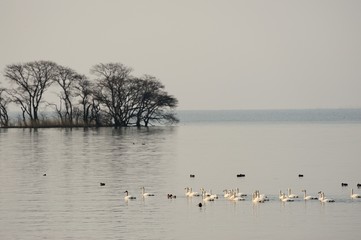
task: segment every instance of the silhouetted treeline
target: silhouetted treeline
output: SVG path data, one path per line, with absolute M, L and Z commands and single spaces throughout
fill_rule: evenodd
M 11 127 L 15 126 L 22 127 L 53 127 L 58 126 L 62 127 L 83 126 L 113 126 L 117 127 L 134 126 L 148 126 L 155 123 L 173 123 L 178 122 L 174 112 L 178 102 L 176 98 L 170 95 L 164 90 L 164 86 L 157 78 L 147 75 L 136 77 L 131 75 L 132 69 L 120 63 L 97 64 L 91 68 L 90 73 L 95 77 L 91 80 L 86 76 L 78 73 L 71 68 L 65 67 L 50 61 L 36 61 L 24 63 L 7 65 L 4 70 L 4 77 L 10 84 L 11 88 L 0 88 L 0 127 Z M 15 119 L 9 119 L 8 108 L 12 103 L 19 107 L 21 114 Z M 50 102 L 49 97 L 49 92 L 54 93 L 55 90 L 57 97 L 57 102 Z M 49 115 L 49 109 L 54 114 Z

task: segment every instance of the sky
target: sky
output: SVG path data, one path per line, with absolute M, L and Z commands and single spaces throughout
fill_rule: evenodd
M 100 63 L 119 62 L 134 69 L 133 75 L 140 76 L 147 74 L 157 77 L 165 86 L 165 90 L 179 100 L 179 110 L 281 109 L 356 108 L 361 108 L 361 1 L 357 0 L 198 0 L 109 0 L 105 1 L 85 0 L 0 0 L 0 72 L 9 64 L 40 60 L 49 60 L 71 68 L 90 77 L 89 69 L 94 65 Z M 2 73 L 0 79 L 0 86 L 8 86 Z

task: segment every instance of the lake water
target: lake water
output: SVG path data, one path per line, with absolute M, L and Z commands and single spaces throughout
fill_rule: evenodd
M 113 129 L 109 128 L 91 129 L 0 129 L 0 239 L 209 239 L 225 238 L 230 239 L 303 239 L 307 238 L 350 239 L 359 239 L 361 222 L 361 199 L 350 199 L 351 187 L 357 194 L 361 192 L 355 185 L 361 182 L 361 110 L 313 110 L 309 111 L 266 111 L 180 112 L 181 123 L 177 126 L 152 127 L 148 129 Z M 307 194 L 316 196 L 319 191 L 325 192 L 326 196 L 335 199 L 335 203 L 321 203 L 317 200 L 311 201 L 298 200 L 287 203 L 279 202 L 278 195 L 280 190 L 286 192 L 288 188 L 302 197 L 301 189 L 307 189 Z M 200 197 L 187 198 L 184 193 L 185 186 L 199 192 L 201 187 L 212 191 L 220 196 L 216 201 L 206 203 L 199 209 Z M 234 202 L 223 198 L 223 190 L 237 188 L 248 194 L 246 201 Z M 269 196 L 270 201 L 253 205 L 250 196 L 256 189 Z M 142 198 L 140 189 L 143 185 L 148 192 L 155 193 L 154 197 Z M 133 201 L 124 201 L 125 190 L 138 198 Z M 176 195 L 177 199 L 167 199 L 168 192 Z M 236 178 L 239 173 L 246 174 L 245 178 Z M 348 187 L 341 187 L 342 182 L 349 183 Z M 104 182 L 106 186 L 100 186 L 99 182 Z M 304 174 L 302 179 L 297 174 Z

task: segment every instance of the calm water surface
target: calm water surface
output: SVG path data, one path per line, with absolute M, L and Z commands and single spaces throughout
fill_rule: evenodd
M 351 188 L 361 194 L 361 189 L 357 189 L 356 184 L 361 182 L 361 124 L 357 122 L 261 122 L 195 123 L 189 122 L 173 127 L 157 127 L 146 129 L 60 129 L 0 129 L 0 239 L 214 239 L 218 238 L 237 239 L 289 239 L 319 238 L 340 239 L 359 239 L 361 222 L 361 200 L 351 200 L 350 195 Z M 250 195 L 257 189 L 269 196 L 270 201 L 262 204 L 252 204 L 248 195 L 247 201 L 234 203 L 221 197 L 214 202 L 206 203 L 201 209 L 197 206 L 201 198 L 185 198 L 184 189 L 187 185 L 197 192 L 202 187 L 221 195 L 224 189 L 237 188 Z M 318 201 L 305 202 L 301 200 L 290 203 L 280 203 L 277 195 L 280 190 L 285 191 L 289 188 L 301 196 L 301 189 L 307 189 L 308 194 L 315 195 L 321 190 L 334 199 L 335 203 L 322 204 Z M 157 196 L 143 199 L 140 195 L 141 185 Z M 137 197 L 134 201 L 124 201 L 124 190 Z M 167 192 L 177 195 L 177 199 L 167 199 Z M 236 178 L 239 173 L 247 174 L 245 178 Z M 341 187 L 341 182 L 347 182 L 349 187 Z M 299 173 L 305 174 L 303 178 L 298 178 Z M 196 178 L 190 178 L 189 174 L 195 174 Z M 100 186 L 99 182 L 105 182 L 106 186 Z

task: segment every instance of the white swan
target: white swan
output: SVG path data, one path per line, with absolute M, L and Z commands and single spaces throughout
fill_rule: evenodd
M 202 188 L 201 187 L 202 193 L 202 199 L 204 202 L 213 201 L 215 200 L 213 197 L 209 196 L 208 197 L 206 191 Z
M 288 197 L 291 198 L 298 198 L 298 195 L 293 194 L 292 195 L 291 190 L 292 189 L 288 188 Z
M 229 195 L 228 199 L 231 200 L 232 200 L 236 197 L 235 192 L 233 189 L 231 190 L 229 190 Z
M 248 195 L 244 193 L 242 193 L 240 192 L 238 187 L 237 189 L 236 187 L 236 196 L 239 197 L 245 197 Z
M 218 199 L 218 195 L 217 194 L 213 194 L 211 189 L 209 192 L 206 192 L 206 196 L 210 197 L 214 199 Z
M 351 198 L 361 198 L 361 195 L 355 193 L 354 195 L 353 190 L 352 188 L 351 190 Z
M 287 197 L 283 192 L 283 195 L 281 201 L 284 202 L 294 202 L 294 199 L 292 198 Z
M 295 200 L 291 198 L 290 199 L 287 195 L 286 197 L 286 194 L 281 191 L 280 191 L 279 195 L 279 199 L 283 202 L 292 202 Z
M 307 196 L 306 191 L 307 190 L 302 190 L 303 193 L 304 191 L 304 200 L 318 200 L 318 198 L 313 196 Z
M 128 191 L 127 190 L 123 193 L 126 193 L 126 195 L 124 199 L 127 200 L 133 200 L 137 198 L 134 196 L 129 195 Z
M 212 194 L 212 190 L 211 189 L 208 193 L 204 188 L 200 188 L 202 196 L 203 194 L 207 197 L 209 197 L 213 195 L 214 198 L 216 196 Z
M 282 200 L 283 198 L 284 194 L 280 189 L 279 195 L 279 199 Z
M 233 194 L 233 198 L 231 199 L 230 197 L 231 200 L 236 201 L 243 201 L 247 200 L 243 197 L 239 196 L 238 197 L 235 191 Z
M 214 201 L 215 199 L 209 196 L 205 196 L 204 198 L 203 196 L 203 201 L 205 202 L 210 201 Z
M 142 196 L 145 197 L 152 196 L 156 196 L 152 193 L 149 193 L 145 192 L 145 187 L 141 187 L 142 191 Z
M 224 192 L 224 198 L 229 198 L 231 195 L 231 191 L 226 189 L 222 191 Z
M 193 192 L 192 189 L 193 188 L 188 188 L 188 192 L 189 192 L 187 196 L 190 197 L 199 196 L 201 195 L 197 192 Z
M 324 203 L 327 202 L 336 202 L 334 201 L 336 200 L 332 199 L 325 198 L 325 194 L 323 192 L 319 192 L 320 196 L 319 198 L 320 202 Z
M 255 203 L 263 203 L 265 201 L 264 197 L 261 197 L 260 193 L 257 189 L 253 194 L 252 197 L 252 201 Z
M 190 190 L 190 188 L 188 187 L 183 188 L 185 189 L 185 195 L 188 196 L 189 196 Z
M 268 195 L 267 197 L 265 194 L 260 194 L 260 198 L 264 200 L 262 201 L 269 201 Z

